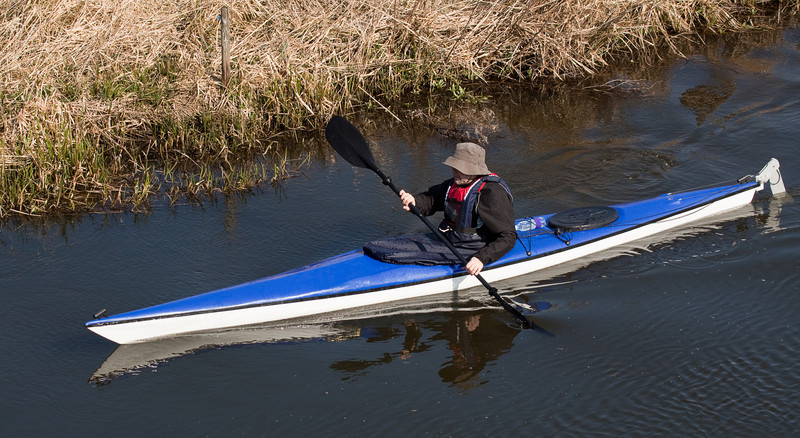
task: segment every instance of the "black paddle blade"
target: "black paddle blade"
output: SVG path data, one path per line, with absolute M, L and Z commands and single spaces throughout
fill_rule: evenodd
M 375 171 L 376 167 L 373 156 L 365 139 L 356 127 L 341 116 L 332 116 L 326 127 L 325 134 L 328 142 L 338 154 L 353 166 L 370 169 Z
M 382 171 L 376 165 L 371 151 L 365 139 L 358 129 L 341 116 L 332 116 L 326 127 L 325 134 L 328 142 L 338 154 L 353 166 L 371 169 L 382 179 L 383 183 L 392 189 L 398 196 L 401 192 Z M 479 273 L 476 278 L 488 289 L 490 294 L 525 328 L 533 328 L 532 324 L 518 311 L 505 301 L 498 293 Z M 415 205 L 411 204 L 411 212 L 421 219 L 427 226 L 459 259 L 462 265 L 466 265 L 467 261 L 444 235 L 426 218 L 420 212 Z

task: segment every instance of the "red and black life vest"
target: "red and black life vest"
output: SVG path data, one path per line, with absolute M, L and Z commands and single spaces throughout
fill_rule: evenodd
M 483 224 L 480 218 L 477 214 L 477 208 L 479 201 L 479 194 L 481 190 L 487 182 L 495 182 L 500 184 L 508 193 L 511 197 L 511 190 L 505 181 L 494 173 L 481 177 L 468 186 L 458 186 L 451 182 L 447 190 L 444 209 L 445 215 L 445 222 L 448 227 L 454 231 L 464 234 L 474 234 Z

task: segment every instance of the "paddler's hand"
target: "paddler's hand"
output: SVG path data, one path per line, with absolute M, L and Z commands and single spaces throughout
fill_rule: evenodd
M 408 205 L 415 204 L 415 200 L 414 196 L 409 193 L 408 193 L 403 190 L 401 190 L 399 194 L 400 196 L 401 201 L 403 204 L 403 209 L 407 211 L 410 211 L 410 206 Z
M 484 264 L 480 260 L 475 257 L 472 257 L 465 266 L 465 270 L 466 270 L 472 275 L 476 276 L 480 273 L 484 266 Z

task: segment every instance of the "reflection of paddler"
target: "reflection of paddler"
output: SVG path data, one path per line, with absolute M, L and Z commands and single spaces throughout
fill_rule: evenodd
M 409 358 L 413 352 L 417 351 L 422 334 L 422 333 L 417 323 L 413 320 L 406 320 L 404 324 L 406 328 L 406 335 L 403 344 L 403 350 L 401 351 L 400 358 L 404 360 Z
M 451 361 L 445 363 L 438 373 L 443 382 L 448 382 L 463 389 L 470 389 L 483 383 L 476 379 L 487 363 L 493 362 L 513 346 L 513 339 L 520 331 L 509 326 L 506 321 L 501 321 L 489 315 L 473 314 L 465 316 L 456 317 L 447 322 L 433 339 L 445 339 L 449 341 L 448 347 L 454 352 Z

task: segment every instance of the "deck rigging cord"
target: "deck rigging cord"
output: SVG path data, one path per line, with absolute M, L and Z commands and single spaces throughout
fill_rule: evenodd
M 531 257 L 533 250 L 533 239 L 537 236 L 547 234 L 559 239 L 568 247 L 571 243 L 573 230 L 567 229 L 558 229 L 552 226 L 549 221 L 541 217 L 527 217 L 517 222 L 523 225 L 517 233 L 517 239 L 525 250 L 527 255 Z M 713 187 L 719 188 L 707 194 L 698 201 L 697 211 L 706 208 L 709 202 L 719 198 L 720 193 L 734 194 L 739 192 L 739 187 L 733 186 L 720 187 L 716 184 L 710 184 L 680 191 L 667 193 L 661 196 L 677 196 L 681 194 Z M 660 213 L 647 216 L 641 216 L 633 220 L 614 221 L 601 226 L 605 228 L 618 228 L 622 229 L 638 225 L 647 224 L 649 220 L 662 219 L 683 210 L 680 206 Z M 736 183 L 742 186 L 755 182 L 755 176 L 749 175 L 737 180 Z

